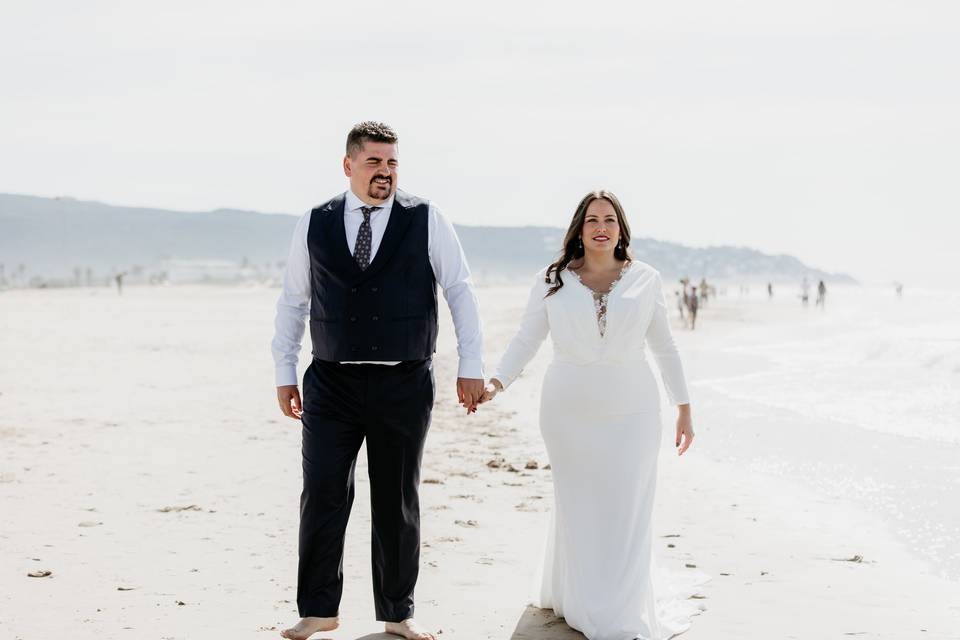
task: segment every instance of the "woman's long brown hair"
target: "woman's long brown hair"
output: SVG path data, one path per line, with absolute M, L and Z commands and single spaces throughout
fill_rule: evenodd
M 564 285 L 560 274 L 572 261 L 583 257 L 585 252 L 580 238 L 584 224 L 587 210 L 592 201 L 603 199 L 611 203 L 617 215 L 620 234 L 620 241 L 614 251 L 615 258 L 621 261 L 632 259 L 632 253 L 629 249 L 630 239 L 630 231 L 623 208 L 616 196 L 611 192 L 603 190 L 597 190 L 589 193 L 581 200 L 577 207 L 564 238 L 562 251 L 559 258 L 548 267 L 545 276 L 545 282 L 553 285 L 548 291 L 545 297 L 552 295 L 558 291 Z

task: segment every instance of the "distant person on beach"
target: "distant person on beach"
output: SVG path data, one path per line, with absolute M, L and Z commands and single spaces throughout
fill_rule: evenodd
M 773 287 L 772 282 L 768 282 L 767 289 L 768 294 L 768 298 L 772 299 L 773 297 Z
M 691 289 L 691 294 L 688 300 L 688 305 L 689 327 L 692 331 L 695 328 L 696 319 L 699 305 L 697 291 L 697 287 L 693 286 Z
M 689 278 L 682 278 L 680 281 L 682 287 L 681 292 L 682 302 L 681 315 L 684 320 L 684 326 L 688 328 L 689 322 L 689 314 L 687 314 L 685 310 L 689 308 L 689 299 L 690 295 L 689 290 Z
M 421 463 L 436 393 L 433 360 L 438 334 L 438 284 L 452 315 L 460 357 L 456 383 L 458 397 L 468 414 L 474 412 L 484 392 L 481 321 L 470 272 L 453 225 L 432 202 L 397 189 L 399 160 L 396 132 L 381 122 L 361 122 L 348 133 L 342 167 L 350 188 L 302 216 L 294 232 L 276 312 L 272 349 L 276 371 L 276 392 L 282 414 L 298 421 L 302 437 L 302 484 L 298 549 L 297 606 L 301 621 L 280 633 L 283 638 L 298 640 L 337 628 L 343 584 L 344 539 L 355 491 L 354 472 L 360 446 L 366 443 L 372 520 L 372 560 L 375 615 L 388 633 L 412 640 L 436 640 L 437 635 L 421 628 L 413 618 L 421 539 L 419 491 Z M 298 390 L 297 363 L 305 326 L 309 320 L 313 357 L 303 376 L 303 401 Z
M 817 289 L 817 294 L 816 305 L 818 306 L 825 307 L 826 286 L 823 280 L 820 280 Z
M 123 278 L 126 272 L 120 272 L 115 275 L 115 282 L 117 287 L 118 295 L 122 295 L 122 286 Z
M 539 422 L 552 470 L 554 509 L 535 606 L 550 609 L 590 640 L 665 639 L 685 630 L 697 608 L 688 598 L 697 591 L 697 577 L 655 572 L 652 517 L 661 431 L 660 392 L 644 353 L 646 345 L 658 365 L 671 404 L 677 406 L 675 445 L 678 455 L 685 452 L 694 438 L 688 393 L 680 357 L 671 332 L 661 276 L 652 266 L 634 259 L 630 251 L 630 230 L 621 205 L 612 192 L 595 191 L 582 198 L 565 235 L 559 259 L 537 273 L 521 323 L 488 384 L 483 401 L 489 401 L 508 388 L 535 355 L 549 333 L 555 355 L 542 382 Z
M 898 298 L 902 298 L 903 292 L 903 284 L 899 282 L 895 282 L 895 288 L 896 294 Z
M 808 281 L 806 277 L 804 277 L 802 282 L 801 289 L 801 297 L 802 303 L 804 307 L 808 306 L 809 298 L 809 290 L 810 286 Z
M 684 308 L 684 299 L 679 290 L 675 290 L 675 297 L 678 310 L 681 321 L 686 325 L 686 318 Z
M 709 286 L 704 276 L 700 284 L 699 288 L 700 292 L 700 303 L 704 305 L 708 302 L 709 292 Z

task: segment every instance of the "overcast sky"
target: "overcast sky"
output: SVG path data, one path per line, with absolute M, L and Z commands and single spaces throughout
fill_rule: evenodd
M 950 283 L 960 273 L 954 248 L 960 234 L 960 3 L 880 0 L 581 2 L 569 9 L 557 2 L 412 3 L 238 2 L 181 2 L 5 2 L 0 12 L 0 191 L 189 210 L 230 207 L 297 214 L 347 188 L 340 166 L 346 132 L 355 121 L 378 118 L 400 132 L 401 188 L 434 200 L 458 224 L 566 226 L 576 203 L 589 188 L 613 189 L 624 203 L 635 234 L 696 245 L 733 244 L 792 254 L 817 267 L 848 272 L 864 280 Z

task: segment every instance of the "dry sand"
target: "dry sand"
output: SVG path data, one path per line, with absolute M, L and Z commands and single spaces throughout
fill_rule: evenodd
M 273 638 L 295 619 L 296 540 L 300 481 L 300 424 L 280 415 L 276 405 L 269 347 L 277 289 L 208 287 L 128 288 L 120 298 L 112 289 L 0 292 L 0 638 Z M 738 413 L 710 394 L 697 395 L 697 376 L 750 366 L 724 355 L 714 346 L 750 321 L 748 310 L 721 299 L 705 311 L 697 333 L 676 330 L 693 386 L 696 442 L 679 460 L 672 450 L 672 426 L 666 418 L 655 524 L 660 563 L 682 571 L 688 563 L 713 577 L 699 601 L 706 610 L 683 637 L 687 640 L 873 638 L 960 638 L 960 585 L 942 579 L 901 545 L 879 520 L 838 499 L 823 498 L 802 485 L 724 462 L 711 454 L 711 442 Z M 445 317 L 436 364 L 438 398 L 424 462 L 422 494 L 422 570 L 417 592 L 418 617 L 450 639 L 559 639 L 581 637 L 544 612 L 526 608 L 552 494 L 536 413 L 540 375 L 551 354 L 548 343 L 512 389 L 471 417 L 463 415 L 454 392 L 456 352 L 449 320 Z M 357 497 L 348 534 L 341 630 L 316 638 L 387 638 L 373 619 L 369 557 L 369 509 L 365 454 L 361 451 Z M 484 314 L 489 371 L 512 333 L 525 296 L 525 289 L 486 288 L 478 290 Z M 778 416 L 749 414 L 758 432 Z

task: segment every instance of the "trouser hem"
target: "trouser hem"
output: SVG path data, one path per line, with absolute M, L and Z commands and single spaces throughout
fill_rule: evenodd
M 377 613 L 377 620 L 381 622 L 402 622 L 414 616 L 414 607 L 410 607 L 405 609 L 399 609 L 391 612 L 379 611 Z
M 311 617 L 328 618 L 339 618 L 339 611 L 335 609 L 333 610 L 320 607 L 298 607 L 298 613 L 301 618 Z

